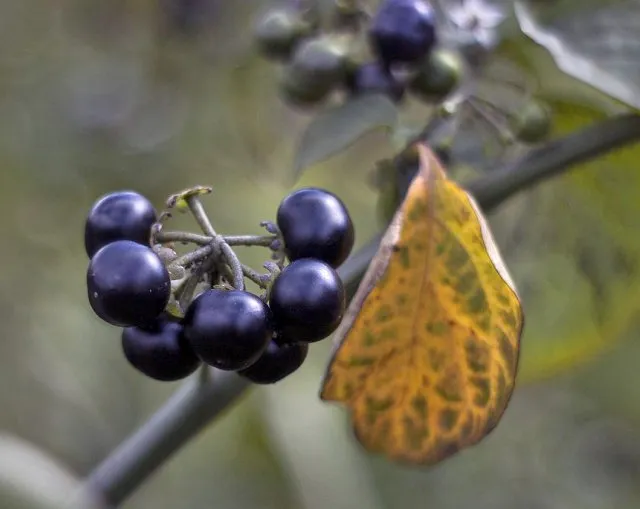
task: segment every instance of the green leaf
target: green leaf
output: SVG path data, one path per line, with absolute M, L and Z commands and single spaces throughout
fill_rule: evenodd
M 522 345 L 520 381 L 536 380 L 565 371 L 594 359 L 624 337 L 640 310 L 640 215 L 640 175 L 635 168 L 640 152 L 640 146 L 636 145 L 615 151 L 605 156 L 580 165 L 572 171 L 513 198 L 491 216 L 491 221 L 496 237 L 521 294 L 527 318 Z M 552 103 L 555 114 L 556 134 L 565 134 L 606 117 L 598 108 L 563 99 Z
M 371 94 L 350 99 L 341 105 L 320 113 L 311 122 L 304 133 L 297 149 L 294 162 L 294 174 L 296 179 L 306 170 L 312 166 L 325 160 L 347 148 L 369 132 L 381 128 L 393 129 L 397 121 L 398 110 L 392 101 L 383 95 Z
M 640 108 L 640 62 L 637 49 L 640 42 L 640 0 L 563 0 L 548 2 L 520 0 L 514 6 L 517 19 L 522 31 L 534 41 L 548 50 L 561 70 L 624 103 L 635 108 Z

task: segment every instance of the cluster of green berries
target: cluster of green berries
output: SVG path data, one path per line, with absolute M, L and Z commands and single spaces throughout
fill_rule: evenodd
M 281 85 L 283 96 L 289 103 L 299 106 L 310 106 L 322 103 L 339 90 L 353 96 L 373 93 L 383 94 L 399 103 L 403 98 L 408 87 L 418 97 L 431 101 L 447 95 L 457 86 L 462 72 L 462 61 L 457 54 L 438 47 L 435 12 L 429 0 L 382 0 L 375 13 L 369 15 L 356 0 L 336 0 L 330 22 L 325 24 L 315 9 L 295 7 L 274 9 L 263 15 L 255 26 L 255 37 L 258 48 L 265 57 L 285 63 Z
M 169 304 L 174 292 L 171 273 L 177 268 L 197 271 L 192 260 L 182 267 L 174 265 L 181 257 L 162 259 L 157 248 L 172 249 L 156 242 L 154 236 L 158 223 L 156 210 L 147 198 L 133 191 L 113 192 L 97 200 L 89 212 L 85 226 L 85 248 L 90 259 L 87 275 L 88 301 L 97 316 L 109 324 L 122 328 L 122 345 L 125 357 L 137 370 L 156 380 L 173 381 L 186 377 L 195 371 L 202 362 L 222 370 L 233 371 L 255 383 L 264 384 L 275 383 L 297 370 L 304 363 L 310 344 L 327 337 L 338 327 L 345 311 L 346 299 L 343 283 L 335 269 L 349 256 L 354 244 L 354 227 L 346 207 L 334 194 L 318 188 L 306 188 L 292 192 L 282 201 L 277 212 L 277 225 L 271 225 L 289 263 L 274 271 L 264 285 L 267 291 L 261 296 L 234 287 L 226 281 L 216 283 L 202 279 L 206 284 L 187 304 L 180 317 L 171 312 Z

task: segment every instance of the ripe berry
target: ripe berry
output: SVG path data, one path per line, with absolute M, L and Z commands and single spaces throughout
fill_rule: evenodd
M 129 240 L 121 240 L 106 245 L 97 252 L 90 261 L 87 273 L 88 296 L 91 307 L 98 316 L 107 322 L 119 326 L 142 326 L 151 322 L 163 312 L 169 300 L 171 288 L 169 274 L 160 259 L 150 248 Z
M 277 211 L 277 224 L 282 234 L 288 259 L 293 261 L 303 258 L 313 258 L 321 260 L 335 268 L 339 266 L 349 255 L 354 245 L 355 236 L 353 224 L 348 212 L 342 201 L 332 193 L 318 188 L 305 188 L 293 192 L 283 199 Z
M 320 260 L 305 258 L 293 262 L 282 270 L 272 286 L 270 296 L 270 305 L 277 328 L 281 333 L 283 342 L 314 342 L 326 338 L 337 328 L 344 314 L 346 301 L 345 293 L 342 281 L 334 269 Z
M 254 29 L 254 35 L 257 45 L 260 50 L 267 58 L 278 59 L 288 59 L 296 45 L 306 36 L 310 33 L 313 27 L 301 18 L 300 14 L 290 9 L 275 9 L 268 12 L 260 18 Z
M 435 14 L 433 8 L 427 0 L 383 0 L 372 21 L 369 36 L 373 48 L 385 64 L 402 63 L 414 63 L 425 57 L 436 43 Z
M 194 372 L 200 364 L 200 361 L 189 347 L 183 335 L 183 327 L 178 323 L 160 318 L 144 328 L 134 327 L 126 327 L 122 333 L 122 346 L 126 358 L 134 368 L 151 378 L 161 381 L 174 381 L 184 378 Z
M 354 95 L 358 95 L 376 93 L 383 94 L 396 101 L 400 101 L 404 94 L 404 88 L 400 82 L 395 78 L 387 68 L 376 62 L 364 64 L 358 67 L 349 78 L 347 82 L 348 87 Z
M 277 342 L 272 340 L 269 344 L 266 350 L 258 360 L 248 368 L 239 372 L 240 375 L 257 384 L 272 384 L 282 380 L 294 372 L 302 365 L 308 354 L 308 343 L 295 343 L 279 345 Z
M 105 195 L 95 202 L 88 215 L 85 225 L 85 249 L 90 258 L 102 247 L 111 242 L 118 240 L 128 240 L 149 246 L 149 239 L 151 226 L 157 219 L 156 211 L 147 198 L 133 191 L 120 191 Z
M 183 322 L 185 326 L 184 334 L 196 355 L 206 363 L 219 369 L 232 371 L 246 368 L 258 359 L 267 347 L 273 333 L 271 313 L 267 305 L 256 296 L 244 291 L 233 290 L 229 291 L 214 289 L 202 293 L 190 304 Z
M 285 69 L 281 85 L 284 96 L 291 103 L 300 106 L 305 106 L 315 104 L 324 100 L 338 84 L 342 83 L 346 75 L 349 63 L 348 52 L 343 41 L 339 39 L 325 36 L 309 39 L 301 43 L 295 50 L 289 64 Z

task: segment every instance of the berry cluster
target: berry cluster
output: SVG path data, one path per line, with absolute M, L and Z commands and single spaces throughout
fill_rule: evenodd
M 206 188 L 194 188 L 169 198 L 168 209 L 182 207 L 192 212 L 206 235 L 165 231 L 164 226 L 172 213 L 168 210 L 159 215 L 146 197 L 131 191 L 114 192 L 99 199 L 90 210 L 85 227 L 85 248 L 90 259 L 87 275 L 88 300 L 95 314 L 108 323 L 122 328 L 122 347 L 126 358 L 132 366 L 149 377 L 164 381 L 178 380 L 194 372 L 202 362 L 222 370 L 235 371 L 254 383 L 267 384 L 281 380 L 299 368 L 307 356 L 309 344 L 327 337 L 338 327 L 344 313 L 346 300 L 343 284 L 335 269 L 349 256 L 354 244 L 354 227 L 346 207 L 334 194 L 318 188 L 307 188 L 292 192 L 281 203 L 277 212 L 277 224 L 263 222 L 269 236 L 221 236 L 214 232 L 197 195 L 210 191 Z M 274 262 L 266 262 L 267 274 L 261 274 L 240 263 L 231 245 L 269 246 Z M 244 279 L 248 278 L 265 290 L 260 296 L 245 290 Z M 196 243 L 199 247 L 181 256 L 174 250 L 177 244 Z
M 313 106 L 321 103 L 340 90 L 352 96 L 373 93 L 383 94 L 400 103 L 408 88 L 419 98 L 430 102 L 447 95 L 457 86 L 462 70 L 462 61 L 456 53 L 437 47 L 436 14 L 429 0 L 382 0 L 375 13 L 367 13 L 358 0 L 335 0 L 331 16 L 323 16 L 316 2 L 298 2 L 287 8 L 272 9 L 261 17 L 255 27 L 255 37 L 257 46 L 265 57 L 285 63 L 281 87 L 284 98 L 291 104 L 298 106 Z

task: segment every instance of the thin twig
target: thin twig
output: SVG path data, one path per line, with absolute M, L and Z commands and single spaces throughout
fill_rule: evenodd
M 208 244 L 200 248 L 185 254 L 174 260 L 170 265 L 176 266 L 180 266 L 184 267 L 206 258 L 210 256 L 214 249 L 214 244 L 211 240 Z
M 158 243 L 168 243 L 172 242 L 191 243 L 204 246 L 208 244 L 212 241 L 212 237 L 186 232 L 176 232 L 172 231 L 168 232 L 160 231 L 155 234 L 154 240 Z
M 253 282 L 261 288 L 264 289 L 267 287 L 264 276 L 250 267 L 242 263 L 242 269 L 244 276 Z
M 218 245 L 228 264 L 231 269 L 232 275 L 232 283 L 235 289 L 240 290 L 245 290 L 243 269 L 242 265 L 232 248 L 220 237 L 216 237 L 217 245 Z
M 253 246 L 270 247 L 273 242 L 279 238 L 275 235 L 264 235 L 260 236 L 254 235 L 239 235 L 235 236 L 222 236 L 225 242 L 230 246 L 242 246 L 251 247 Z
M 217 235 L 198 196 L 194 195 L 185 197 L 190 210 L 196 221 L 200 227 L 207 236 L 214 237 Z

